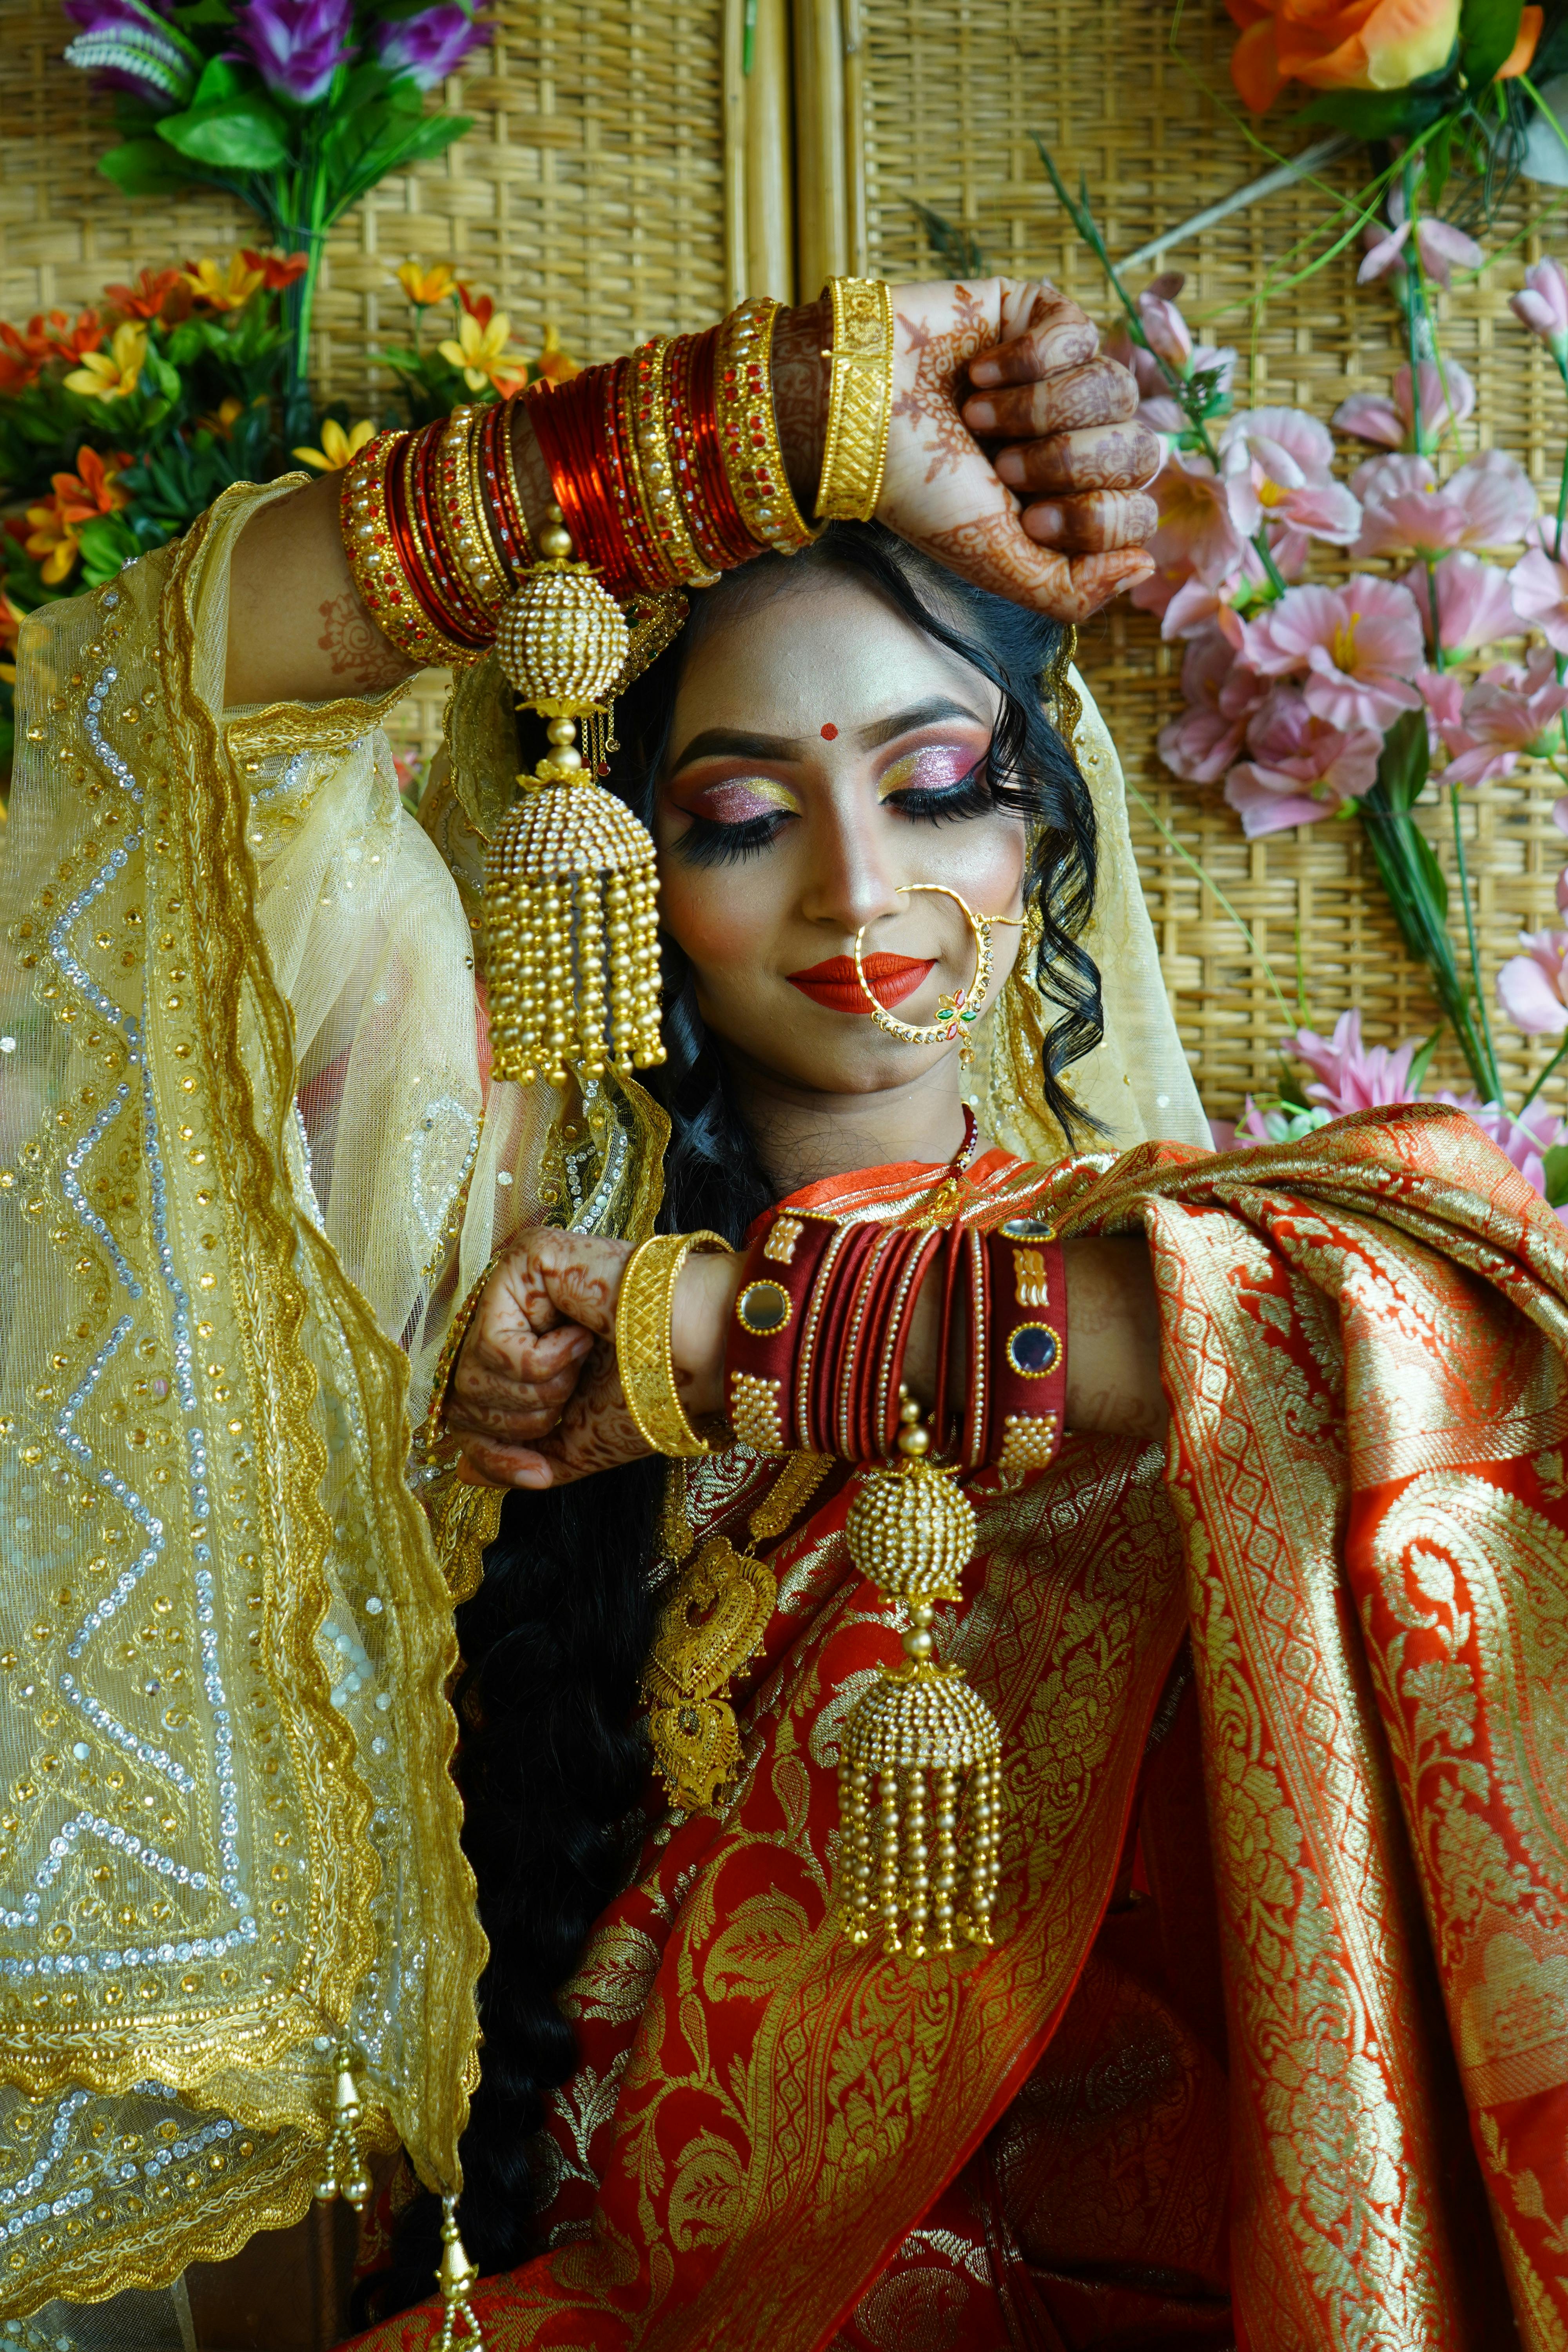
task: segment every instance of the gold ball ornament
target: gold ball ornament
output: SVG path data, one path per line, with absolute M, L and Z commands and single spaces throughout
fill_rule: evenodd
M 495 648 L 502 668 L 521 701 L 546 718 L 566 719 L 601 709 L 626 664 L 631 635 L 620 607 L 587 565 L 559 559 L 532 567 L 499 617 Z M 544 538 L 565 538 L 564 532 L 548 530 Z

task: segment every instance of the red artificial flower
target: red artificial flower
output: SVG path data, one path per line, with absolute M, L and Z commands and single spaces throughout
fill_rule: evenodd
M 58 328 L 47 337 L 50 354 L 78 367 L 88 355 L 100 350 L 106 339 L 107 330 L 96 309 L 83 310 L 74 325 L 68 327 L 65 313 L 50 313 L 51 320 L 59 320 Z
M 457 289 L 462 310 L 476 321 L 481 329 L 488 328 L 496 308 L 494 299 L 487 295 L 473 295 L 467 284 L 459 280 Z
M 241 248 L 242 259 L 250 269 L 261 271 L 267 291 L 277 291 L 286 288 L 305 273 L 309 267 L 309 256 L 305 252 L 281 256 Z
M 123 317 L 136 320 L 151 321 L 163 317 L 169 296 L 182 282 L 182 271 L 174 268 L 156 272 L 144 268 L 135 287 L 116 283 L 104 288 L 105 297 Z

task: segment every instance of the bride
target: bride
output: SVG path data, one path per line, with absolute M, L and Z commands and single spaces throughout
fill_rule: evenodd
M 653 585 L 625 551 L 659 519 L 616 379 L 533 405 L 514 436 L 370 453 L 339 514 L 325 492 L 235 498 L 188 546 L 35 632 L 6 899 L 33 1014 L 6 1067 L 8 1136 L 29 1193 L 4 1367 L 17 1505 L 50 1517 L 44 1583 L 29 1559 L 6 1635 L 54 1675 L 21 1686 L 20 1772 L 65 1706 L 106 1825 L 60 1834 L 37 1768 L 9 1832 L 40 1890 L 5 1918 L 33 2001 L 33 2098 L 71 2080 L 44 2040 L 108 1992 L 36 1957 L 82 1948 L 140 2010 L 56 2132 L 209 2144 L 230 2170 L 188 2189 L 207 2236 L 81 2174 L 120 2269 L 56 2254 L 46 2292 L 97 2292 L 297 2210 L 301 2151 L 321 2146 L 309 2053 L 340 2067 L 334 2179 L 353 2190 L 354 2120 L 447 2198 L 445 2341 L 513 2345 L 1474 2345 L 1563 2332 L 1564 1845 L 1561 1788 L 1568 1269 L 1559 1223 L 1461 1116 L 1417 1108 L 1216 1160 L 1166 1010 L 1109 740 L 1068 663 L 1061 624 L 1142 572 L 1133 403 L 1068 305 L 1000 285 L 896 290 L 886 476 L 875 502 L 784 560 L 778 500 L 704 451 L 699 362 L 661 358 L 693 613 L 618 694 L 607 782 L 651 828 L 660 886 L 663 1061 L 641 1078 L 581 1060 L 563 1093 L 492 1077 L 483 867 L 520 761 L 513 698 L 483 646 L 484 587 L 439 520 L 443 480 L 489 485 L 491 552 L 544 539 L 552 499 L 620 594 Z M 434 2344 L 438 2206 L 402 2178 L 362 2292 L 376 2352 Z M 375 712 L 431 648 L 468 656 L 416 833 L 398 811 Z M 796 496 L 815 488 L 831 415 L 822 316 L 775 324 L 773 404 Z M 459 1606 L 458 1782 L 487 1959 L 454 1847 L 437 1561 Z M 866 1529 L 906 1496 L 954 1536 L 935 1584 Z M 876 1707 L 940 1687 L 931 1750 L 877 1778 Z M 121 1610 L 159 1636 L 92 1681 L 74 1663 Z M 473 1976 L 481 1959 L 479 2077 L 451 2190 Z M 182 1912 L 143 1930 L 153 1823 Z M 419 1436 L 406 1482 L 399 1348 Z

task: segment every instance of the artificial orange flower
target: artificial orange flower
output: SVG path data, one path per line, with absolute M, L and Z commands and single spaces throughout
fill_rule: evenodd
M 17 643 L 20 625 L 24 616 L 4 590 L 0 588 L 0 654 L 14 656 Z M 17 667 L 14 659 L 0 658 L 0 681 L 15 685 Z
M 131 497 L 118 487 L 118 476 L 132 461 L 126 452 L 112 453 L 107 459 L 87 446 L 78 452 L 79 473 L 58 472 L 52 476 L 52 497 L 27 510 L 26 520 L 33 528 L 25 541 L 26 551 L 39 560 L 40 575 L 47 584 L 57 584 L 69 574 L 79 557 L 80 526 L 98 517 L 128 508 Z
M 251 270 L 260 270 L 267 291 L 280 291 L 303 275 L 309 269 L 310 258 L 307 253 L 295 253 L 284 256 L 242 248 L 240 258 Z
M 183 273 L 175 267 L 157 272 L 143 268 L 135 287 L 117 283 L 105 287 L 105 297 L 124 317 L 134 320 L 150 321 L 162 318 L 169 295 L 183 283 Z
M 95 350 L 86 354 L 82 366 L 65 378 L 66 387 L 85 395 L 106 401 L 127 397 L 135 393 L 147 358 L 148 340 L 146 327 L 126 320 L 115 330 L 109 354 Z
M 504 397 L 508 397 L 526 382 L 527 367 L 521 355 L 507 350 L 510 331 L 509 316 L 493 309 L 484 323 L 468 309 L 458 323 L 458 338 L 444 340 L 437 348 L 449 364 L 461 370 L 469 389 L 478 392 L 491 384 Z
M 374 436 L 376 428 L 370 420 L 360 420 L 347 432 L 335 419 L 328 418 L 321 426 L 321 448 L 303 446 L 293 448 L 289 454 L 322 473 L 344 469 Z
M 1317 89 L 1396 90 L 1447 64 L 1458 33 L 1461 0 L 1226 0 L 1227 11 L 1242 32 L 1230 59 L 1233 81 L 1245 102 L 1255 114 L 1268 110 L 1287 81 L 1297 81 Z M 1523 71 L 1539 36 L 1541 11 L 1527 7 L 1520 38 L 1530 43 L 1517 65 L 1511 57 L 1504 71 Z
M 96 309 L 89 309 L 82 311 L 73 325 L 67 325 L 63 314 L 50 313 L 51 320 L 59 320 L 59 326 L 48 335 L 48 347 L 52 356 L 71 362 L 79 362 L 100 350 L 105 339 L 106 329 Z
M 452 265 L 446 263 L 435 264 L 427 269 L 412 258 L 398 268 L 395 275 L 410 303 L 417 309 L 431 307 L 449 298 L 456 283 L 455 273 Z
M 246 404 L 237 397 L 230 395 L 225 399 L 215 412 L 205 414 L 197 419 L 198 426 L 223 439 L 228 438 L 237 421 L 245 412 Z
M 41 320 L 35 319 L 26 332 L 0 321 L 0 394 L 10 395 L 21 392 L 36 381 L 49 353 L 47 337 L 32 331 L 41 326 Z
M 554 387 L 570 382 L 582 373 L 582 367 L 563 349 L 555 326 L 546 322 L 541 354 L 534 366 L 534 374 Z
M 495 300 L 489 295 L 474 295 L 465 281 L 458 281 L 457 289 L 462 310 L 476 320 L 481 329 L 488 328 L 495 312 Z
M 250 265 L 243 253 L 231 257 L 226 274 L 215 259 L 208 258 L 188 265 L 184 274 L 184 282 L 197 298 L 214 310 L 221 312 L 236 310 L 244 307 L 265 282 L 265 271 Z

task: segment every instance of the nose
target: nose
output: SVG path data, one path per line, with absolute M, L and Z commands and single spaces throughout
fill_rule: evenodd
M 812 866 L 802 895 L 801 911 L 806 920 L 848 938 L 887 916 L 903 911 L 909 902 L 900 897 L 898 886 L 907 877 L 890 863 L 887 829 L 876 808 L 836 795 L 817 812 L 811 834 Z

